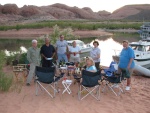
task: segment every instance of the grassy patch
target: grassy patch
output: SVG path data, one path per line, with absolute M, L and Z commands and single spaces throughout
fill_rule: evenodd
M 13 81 L 13 77 L 11 76 L 6 75 L 6 74 L 1 71 L 0 72 L 0 90 L 3 91 L 9 91 L 9 90 L 12 85 Z
M 2 70 L 3 67 L 5 63 L 5 56 L 4 52 L 0 51 L 0 91 L 8 91 L 12 85 L 13 79 L 13 77 L 9 75 L 6 75 Z
M 137 23 L 131 22 L 119 22 L 117 23 L 109 21 L 107 22 L 91 21 L 92 22 L 88 21 L 45 21 L 47 22 L 42 22 L 27 24 L 18 24 L 14 26 L 0 26 L 0 30 L 3 31 L 7 30 L 14 29 L 18 30 L 26 28 L 27 29 L 29 29 L 34 28 L 34 29 L 47 27 L 51 28 L 56 25 L 60 26 L 62 28 L 71 27 L 72 29 L 85 30 L 95 30 L 99 28 L 112 29 L 126 29 L 131 28 L 136 29 L 140 29 L 140 26 L 143 24 L 140 22 L 135 22 Z

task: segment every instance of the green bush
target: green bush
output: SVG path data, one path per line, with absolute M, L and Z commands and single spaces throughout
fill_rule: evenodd
M 9 91 L 9 90 L 12 85 L 13 81 L 13 77 L 11 76 L 6 75 L 6 74 L 1 71 L 0 72 L 0 90 L 3 91 Z
M 132 22 L 128 22 L 122 21 L 124 22 L 118 21 L 110 21 L 104 22 L 106 21 L 101 22 L 97 21 L 46 21 L 42 22 L 34 23 L 30 24 L 26 24 L 22 25 L 23 24 L 18 24 L 14 26 L 0 26 L 0 30 L 4 31 L 7 30 L 14 29 L 18 30 L 26 28 L 27 29 L 29 29 L 34 28 L 34 29 L 38 28 L 42 28 L 47 27 L 51 28 L 55 25 L 57 24 L 60 28 L 64 28 L 71 27 L 72 29 L 87 30 L 95 30 L 99 28 L 114 29 L 126 29 L 131 28 L 136 29 L 140 29 L 140 27 L 142 24 L 142 22 L 138 22 L 136 23 Z
M 8 91 L 9 90 L 11 86 L 13 81 L 13 77 L 11 76 L 6 75 L 2 70 L 3 66 L 4 68 L 5 62 L 5 53 L 2 51 L 0 51 L 0 91 Z

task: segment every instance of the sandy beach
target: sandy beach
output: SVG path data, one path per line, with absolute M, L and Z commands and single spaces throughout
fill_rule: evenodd
M 0 39 L 31 39 L 40 37 L 44 35 L 49 34 L 53 32 L 52 28 L 42 28 L 40 29 L 23 29 L 16 31 L 18 30 L 16 30 L 0 31 Z M 111 36 L 112 34 L 113 33 L 106 32 L 102 30 L 88 30 L 90 31 L 86 30 L 76 30 L 72 32 L 74 33 L 74 34 L 84 38 L 85 37 L 92 37 L 107 36 Z
M 6 93 L 4 93 L 0 92 L 0 113 L 51 113 L 101 113 L 150 113 L 150 107 L 149 109 L 150 101 L 150 79 L 142 76 L 132 76 L 132 81 L 131 90 L 127 92 L 127 91 L 119 96 L 115 96 L 110 90 L 105 90 L 107 91 L 103 93 L 101 92 L 101 94 L 100 101 L 98 101 L 91 96 L 89 96 L 83 100 L 81 101 L 78 100 L 77 95 L 78 89 L 78 85 L 76 84 L 72 84 L 71 87 L 72 92 L 70 95 L 66 93 L 62 95 L 63 87 L 60 80 L 58 85 L 60 89 L 60 93 L 56 93 L 56 97 L 53 99 L 50 97 L 45 93 L 40 93 L 37 97 L 35 94 L 35 84 L 33 81 L 30 87 L 23 85 L 20 92 L 14 91 L 10 91 Z M 104 84 L 101 85 L 101 91 L 104 85 Z M 9 71 L 10 69 L 11 71 L 11 67 L 9 67 Z M 6 69 L 3 71 L 7 71 L 8 74 L 8 72 Z M 13 74 L 10 70 L 9 72 Z

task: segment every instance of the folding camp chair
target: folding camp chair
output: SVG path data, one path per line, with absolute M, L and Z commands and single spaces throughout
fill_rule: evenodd
M 114 62 L 111 62 L 111 63 L 108 69 L 104 69 L 104 73 L 105 72 L 103 76 L 103 80 L 107 81 L 106 82 L 106 83 L 102 91 L 103 93 L 105 90 L 107 86 L 116 96 L 117 96 L 121 94 L 121 91 L 123 94 L 123 89 L 121 88 L 121 84 L 124 88 L 123 79 L 124 81 L 124 76 L 121 74 L 117 74 L 117 69 L 119 69 L 114 66 L 118 65 Z M 116 88 L 114 89 L 118 88 L 119 91 L 117 95 L 116 91 L 113 89 Z
M 53 98 L 55 97 L 55 94 L 57 91 L 56 87 L 57 81 L 60 79 L 56 78 L 55 77 L 55 67 L 51 67 L 47 68 L 43 67 L 39 67 L 37 66 L 35 71 L 36 79 L 36 95 L 38 95 L 38 91 L 40 87 L 41 90 L 44 90 L 47 94 Z M 51 87 L 54 93 L 53 96 L 48 90 L 48 88 Z M 44 87 L 44 85 L 42 85 L 42 83 L 47 84 L 47 87 Z
M 96 100 L 100 100 L 100 87 L 99 80 L 101 79 L 101 75 L 100 71 L 96 72 L 91 72 L 84 70 L 83 69 L 82 74 L 81 83 L 80 83 L 78 95 L 79 100 L 81 100 L 88 96 L 89 95 L 90 95 L 96 99 Z M 88 92 L 86 93 L 88 94 L 83 95 L 84 91 Z M 96 93 L 93 92 L 96 91 Z

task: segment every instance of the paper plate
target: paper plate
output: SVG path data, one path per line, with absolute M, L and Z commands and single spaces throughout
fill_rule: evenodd
M 66 80 L 67 83 L 72 83 L 72 80 Z
M 67 67 L 60 67 L 60 69 L 67 69 Z
M 52 58 L 47 58 L 47 60 L 52 60 Z

